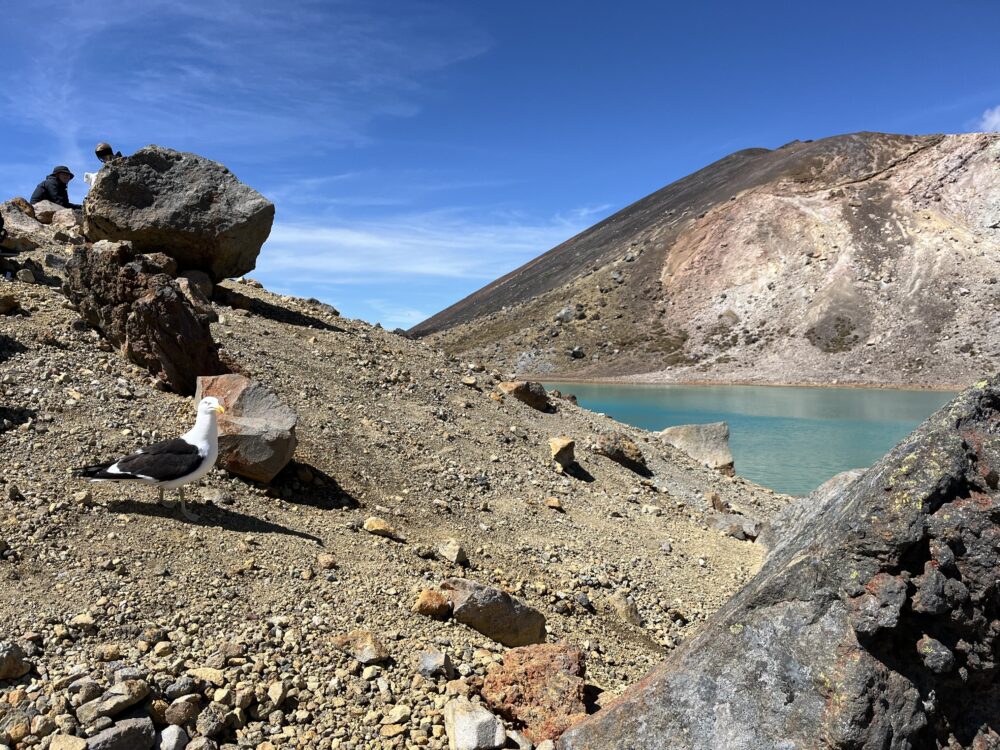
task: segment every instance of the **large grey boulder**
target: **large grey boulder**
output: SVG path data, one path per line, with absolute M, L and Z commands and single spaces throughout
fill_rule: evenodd
M 818 505 L 790 521 L 758 575 L 664 663 L 613 704 L 567 732 L 559 741 L 561 750 L 623 750 L 641 747 L 736 750 L 982 748 L 1000 747 L 1000 414 L 1000 378 L 977 384 L 934 415 L 865 474 L 820 497 Z
M 463 578 L 448 578 L 440 586 L 451 601 L 454 620 L 469 626 L 490 638 L 508 647 L 524 646 L 544 642 L 546 637 L 544 614 L 498 589 Z
M 241 182 L 223 165 L 200 156 L 151 145 L 127 157 L 113 160 L 100 170 L 84 204 L 84 230 L 89 239 L 128 240 L 139 251 L 163 252 L 176 259 L 181 270 L 204 270 L 215 280 L 243 275 L 253 269 L 261 247 L 269 235 L 274 217 L 274 205 L 258 192 Z
M 147 369 L 173 390 L 186 396 L 195 392 L 197 376 L 225 373 L 207 321 L 200 316 L 175 282 L 176 263 L 163 254 L 140 255 L 129 244 L 100 241 L 91 248 L 76 248 L 66 267 L 63 291 L 86 321 L 96 328 L 131 361 Z
M 701 463 L 720 472 L 727 476 L 731 476 L 735 474 L 733 457 L 729 445 L 729 427 L 726 421 L 711 423 L 682 425 L 666 428 L 658 433 L 664 440 Z
M 200 377 L 197 382 L 196 401 L 207 396 L 219 398 L 227 412 L 219 417 L 219 464 L 232 473 L 256 481 L 268 483 L 286 466 L 293 457 L 297 442 L 296 434 L 297 414 L 279 399 L 275 393 L 262 384 L 240 375 L 232 374 L 213 377 Z

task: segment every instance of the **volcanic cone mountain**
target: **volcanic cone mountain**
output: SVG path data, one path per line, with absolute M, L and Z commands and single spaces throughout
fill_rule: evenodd
M 448 352 L 525 373 L 586 377 L 622 377 L 652 381 L 896 384 L 939 386 L 964 384 L 995 370 L 1000 302 L 1000 134 L 914 136 L 860 133 L 807 142 L 793 142 L 775 150 L 751 149 L 737 152 L 644 198 L 411 329 L 411 334 L 429 337 Z

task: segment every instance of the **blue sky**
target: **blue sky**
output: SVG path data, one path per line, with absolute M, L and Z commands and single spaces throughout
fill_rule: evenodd
M 350 315 L 406 328 L 640 197 L 737 149 L 862 130 L 914 133 L 1000 130 L 1000 4 L 993 0 L 810 3 L 794 2 L 497 2 L 185 0 L 68 0 L 45 12 L 30 3 L 8 3 L 0 30 L 0 137 L 6 148 L 0 167 L 2 195 L 27 195 L 53 164 L 66 163 L 79 174 L 94 167 L 92 144 L 105 139 L 127 153 L 152 142 L 220 160 L 277 204 L 277 222 L 254 275 L 275 291 L 323 298 Z M 70 195 L 81 200 L 85 187 L 78 177 Z

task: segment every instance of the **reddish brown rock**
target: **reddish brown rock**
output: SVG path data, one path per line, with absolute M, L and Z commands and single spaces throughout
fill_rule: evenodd
M 534 743 L 556 739 L 571 726 L 585 717 L 583 653 L 579 650 L 562 644 L 541 644 L 512 649 L 504 657 L 503 665 L 492 669 L 485 679 L 482 694 L 488 705 L 509 721 L 522 725 L 524 735 Z
M 451 610 L 451 605 L 447 598 L 439 592 L 431 589 L 424 589 L 419 594 L 412 608 L 412 612 L 426 616 L 443 619 L 449 615 Z
M 0 295 L 0 315 L 7 315 L 15 313 L 20 310 L 20 303 L 17 297 L 10 294 Z
M 549 445 L 552 459 L 557 465 L 563 469 L 570 468 L 575 461 L 575 441 L 571 438 L 563 436 L 549 438 Z
M 129 243 L 98 242 L 91 248 L 77 247 L 66 267 L 64 292 L 86 321 L 95 327 L 129 359 L 163 380 L 172 390 L 184 395 L 194 394 L 198 376 L 225 373 L 207 322 L 198 316 L 172 277 L 177 271 L 173 259 L 158 254 L 142 255 L 135 252 Z
M 297 414 L 265 386 L 241 375 L 230 374 L 214 377 L 198 378 L 196 400 L 212 395 L 222 402 L 227 412 L 219 417 L 219 464 L 231 473 L 264 483 L 270 482 L 291 460 L 297 445 L 296 429 Z
M 332 643 L 334 647 L 350 655 L 363 665 L 368 665 L 386 662 L 391 658 L 387 649 L 371 632 L 358 630 L 343 635 L 334 637 Z

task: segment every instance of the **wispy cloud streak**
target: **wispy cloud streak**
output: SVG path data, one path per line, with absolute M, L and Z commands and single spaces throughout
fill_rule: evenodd
M 429 212 L 385 218 L 375 222 L 321 223 L 277 223 L 257 266 L 261 276 L 274 278 L 284 284 L 314 284 L 322 278 L 339 285 L 397 281 L 404 278 L 489 280 L 507 272 L 574 235 L 593 222 L 594 216 L 607 209 L 601 206 L 542 221 L 515 220 L 496 216 L 472 216 L 459 212 Z
M 82 0 L 62 5 L 43 25 L 38 23 L 37 10 L 25 4 L 5 10 L 5 27 L 20 34 L 15 40 L 28 63 L 23 70 L 9 65 L 1 94 L 8 117 L 48 131 L 65 157 L 79 156 L 81 139 L 92 140 L 96 131 L 138 133 L 179 146 L 216 144 L 253 146 L 263 150 L 279 145 L 291 152 L 309 149 L 316 151 L 366 142 L 368 125 L 379 116 L 406 116 L 418 112 L 423 75 L 484 52 L 489 42 L 438 11 L 402 16 L 376 4 L 298 0 L 277 4 L 261 0 L 240 2 L 175 0 Z

